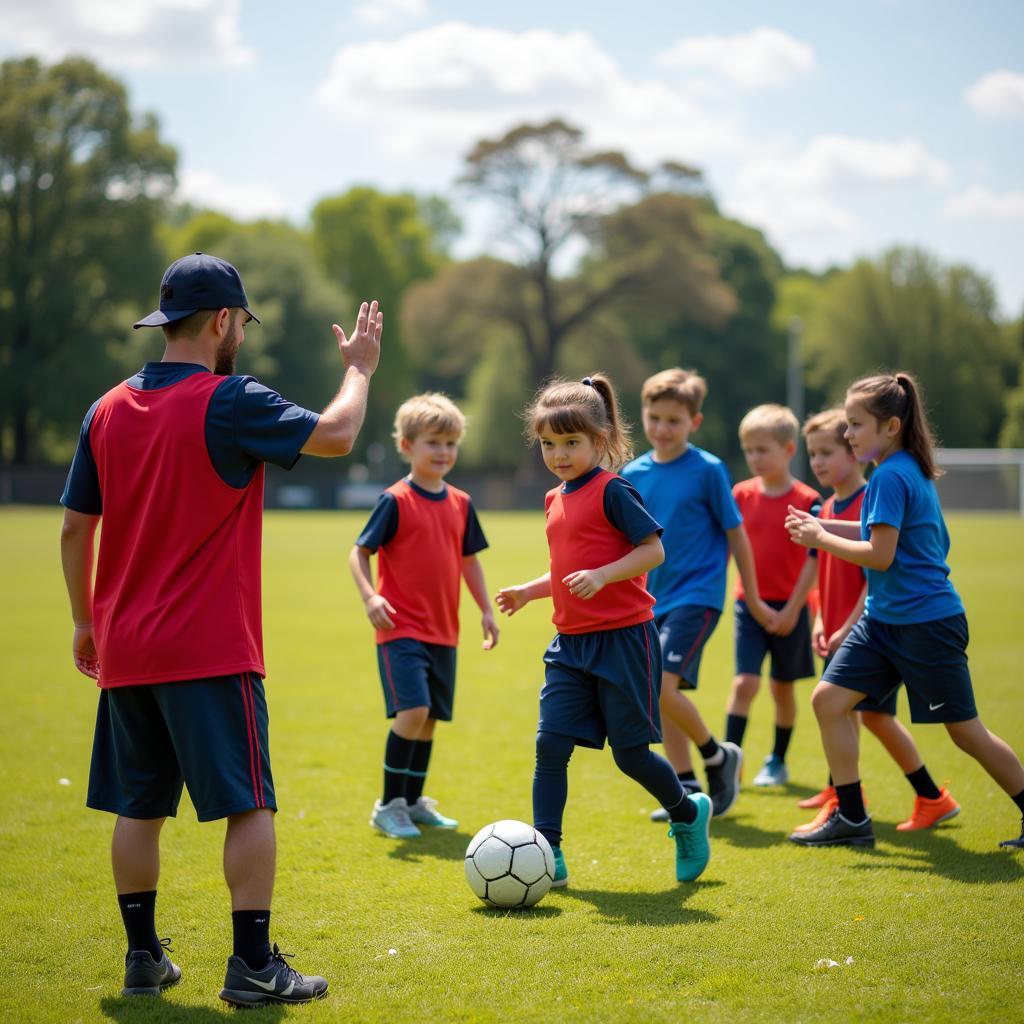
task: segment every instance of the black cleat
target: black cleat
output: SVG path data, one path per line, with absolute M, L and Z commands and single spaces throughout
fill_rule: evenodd
M 1024 816 L 1022 816 L 1021 830 L 1021 834 L 1019 838 L 1002 841 L 999 845 L 1002 848 L 1019 849 L 1024 850 Z
M 259 971 L 252 970 L 242 957 L 232 956 L 228 958 L 224 987 L 219 994 L 221 999 L 235 1006 L 242 1007 L 260 1006 L 272 1003 L 305 1003 L 325 997 L 328 987 L 327 979 L 319 976 L 305 976 L 289 966 L 284 959 L 291 955 L 281 953 L 275 942 L 270 961 Z
M 723 740 L 720 745 L 724 755 L 722 763 L 715 766 L 706 766 L 708 785 L 708 791 L 712 801 L 714 817 L 724 815 L 731 807 L 737 798 L 739 791 L 742 760 L 742 750 L 737 744 Z
M 823 824 L 811 831 L 791 833 L 788 838 L 795 843 L 806 846 L 836 846 L 843 845 L 865 847 L 873 847 L 875 843 L 871 820 L 869 816 L 859 823 L 852 823 L 842 816 L 836 806 Z
M 166 952 L 162 952 L 160 961 L 156 961 L 148 950 L 130 952 L 126 955 L 124 983 L 121 996 L 159 996 L 162 990 L 178 982 L 181 977 L 181 970 L 170 960 Z M 170 951 L 170 938 L 165 938 L 160 941 L 165 951 Z

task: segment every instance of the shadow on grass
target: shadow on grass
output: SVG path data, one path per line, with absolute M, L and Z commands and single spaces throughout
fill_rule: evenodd
M 752 848 L 765 848 L 777 845 L 786 835 L 779 831 L 769 831 L 747 823 L 751 816 L 742 814 L 731 814 L 727 816 L 713 819 L 711 826 L 711 836 L 712 842 L 723 840 L 737 846 Z
M 224 1024 L 235 1016 L 234 1011 L 225 1003 L 223 1009 L 182 1005 L 173 1001 L 173 995 L 169 993 L 159 997 L 108 997 L 100 1000 L 100 1008 L 105 1017 L 124 1024 L 176 1024 L 181 1021 L 187 1024 Z M 245 1010 L 244 1022 L 278 1022 L 285 1016 L 285 1007 L 280 1004 Z
M 607 921 L 615 923 L 660 926 L 712 923 L 719 920 L 718 916 L 708 911 L 688 908 L 684 905 L 688 898 L 703 889 L 715 887 L 724 883 L 717 881 L 701 882 L 697 881 L 685 887 L 680 886 L 659 892 L 628 893 L 570 887 L 557 892 L 557 898 L 565 897 L 591 903 Z
M 394 844 L 387 854 L 389 858 L 405 861 L 418 862 L 426 858 L 457 860 L 463 860 L 472 836 L 457 830 L 439 829 L 424 830 L 422 837 L 405 840 L 392 841 Z
M 563 912 L 560 907 L 547 905 L 521 909 L 513 908 L 504 909 L 480 905 L 473 908 L 471 913 L 488 917 L 504 917 L 526 921 L 559 917 Z

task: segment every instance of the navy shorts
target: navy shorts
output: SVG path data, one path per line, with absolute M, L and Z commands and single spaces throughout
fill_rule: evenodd
M 262 680 L 252 673 L 203 679 L 101 689 L 94 739 L 87 800 L 87 806 L 131 818 L 148 819 L 175 816 L 184 783 L 201 822 L 262 808 L 277 809 L 269 756 L 267 708 Z
M 679 676 L 679 689 L 696 689 L 703 649 L 716 627 L 721 614 L 718 609 L 700 606 L 680 606 L 656 616 L 654 621 L 659 634 L 664 672 Z
M 867 697 L 856 705 L 853 710 L 859 712 L 871 712 L 889 715 L 895 717 L 897 712 L 898 686 L 886 697 L 880 701 Z M 834 654 L 825 659 L 823 671 L 823 677 L 828 669 L 835 655 Z
M 429 707 L 429 717 L 441 721 L 452 721 L 456 666 L 456 647 L 428 643 L 412 638 L 401 638 L 377 645 L 378 665 L 384 694 L 387 718 L 394 718 L 398 711 L 421 707 Z
M 969 637 L 966 615 L 959 614 L 947 618 L 917 624 L 887 624 L 862 615 L 829 663 L 822 677 L 824 681 L 865 694 L 881 703 L 903 683 L 906 688 L 913 723 L 940 723 L 965 721 L 978 717 L 966 653 Z
M 734 625 L 736 674 L 760 675 L 766 655 L 770 655 L 770 677 L 779 682 L 791 682 L 816 675 L 811 642 L 809 618 L 806 605 L 801 611 L 793 631 L 788 636 L 779 636 L 768 633 L 753 617 L 744 601 L 736 600 L 735 605 Z M 776 610 L 783 608 L 786 602 L 768 601 L 769 606 Z
M 652 620 L 637 625 L 583 634 L 556 634 L 544 655 L 545 681 L 540 697 L 540 719 L 538 729 L 570 737 L 579 745 L 601 749 L 606 739 L 613 748 L 628 748 L 661 741 L 659 708 L 661 657 L 657 631 Z

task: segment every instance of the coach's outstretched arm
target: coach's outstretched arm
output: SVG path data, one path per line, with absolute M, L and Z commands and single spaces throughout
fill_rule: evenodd
M 383 317 L 376 300 L 369 304 L 365 302 L 361 304 L 354 333 L 349 340 L 339 324 L 333 324 L 332 328 L 338 340 L 338 349 L 345 367 L 345 374 L 337 395 L 323 411 L 317 424 L 301 451 L 305 454 L 326 457 L 344 456 L 352 450 L 365 416 L 369 381 L 379 362 Z

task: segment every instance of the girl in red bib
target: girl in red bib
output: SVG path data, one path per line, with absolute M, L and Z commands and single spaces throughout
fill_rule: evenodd
M 555 886 L 565 886 L 569 878 L 562 850 L 562 819 L 568 791 L 567 766 L 576 745 L 602 749 L 607 738 L 618 768 L 644 786 L 670 814 L 669 835 L 675 839 L 677 880 L 693 881 L 702 873 L 710 857 L 708 830 L 712 802 L 703 792 L 687 797 L 670 763 L 650 750 L 650 743 L 660 741 L 659 694 L 661 675 L 660 643 L 653 622 L 653 599 L 645 587 L 646 573 L 664 560 L 660 526 L 648 513 L 637 490 L 612 471 L 630 458 L 629 436 L 620 418 L 614 390 L 608 377 L 596 373 L 580 382 L 557 381 L 541 389 L 526 412 L 528 437 L 540 445 L 546 467 L 561 481 L 545 498 L 546 532 L 550 553 L 550 570 L 533 581 L 502 589 L 497 596 L 499 609 L 510 616 L 536 598 L 551 597 L 557 633 L 545 653 L 545 683 L 541 693 L 533 795 L 535 826 L 552 844 L 556 861 Z

